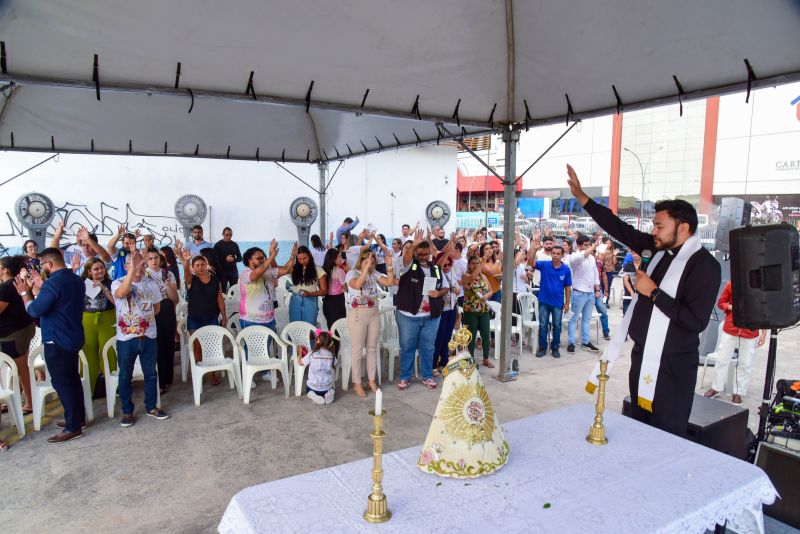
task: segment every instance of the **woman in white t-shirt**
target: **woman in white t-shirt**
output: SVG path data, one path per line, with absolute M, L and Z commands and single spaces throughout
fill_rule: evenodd
M 292 271 L 292 281 L 293 287 L 289 307 L 290 321 L 304 321 L 316 326 L 318 312 L 318 297 L 323 296 L 327 293 L 327 282 L 325 273 L 322 268 L 316 265 L 309 249 L 305 246 L 300 246 L 297 250 L 296 259 Z
M 366 251 L 359 256 L 354 269 L 348 272 L 346 279 L 351 302 L 351 310 L 347 317 L 347 323 L 351 339 L 352 378 L 356 394 L 362 398 L 366 396 L 361 384 L 361 367 L 362 351 L 366 346 L 368 385 L 373 392 L 377 390 L 376 375 L 378 337 L 380 333 L 380 314 L 378 306 L 379 292 L 378 284 L 389 286 L 394 285 L 394 275 L 392 255 L 386 255 L 387 275 L 382 275 L 375 270 L 376 260 L 374 253 Z

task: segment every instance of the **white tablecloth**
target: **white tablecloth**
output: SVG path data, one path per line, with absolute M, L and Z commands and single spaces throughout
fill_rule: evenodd
M 647 426 L 613 412 L 604 414 L 609 445 L 593 446 L 584 440 L 594 415 L 593 405 L 575 405 L 503 425 L 511 450 L 508 464 L 493 475 L 469 481 L 448 479 L 421 472 L 416 466 L 419 446 L 384 455 L 384 488 L 393 517 L 382 525 L 369 525 L 362 518 L 371 484 L 371 458 L 248 488 L 233 497 L 219 525 L 220 533 L 305 532 L 343 533 L 364 532 L 524 532 L 528 533 L 583 532 L 645 533 L 650 532 L 701 533 L 728 519 L 728 526 L 740 532 L 763 532 L 762 504 L 772 504 L 777 494 L 765 473 L 755 466 Z M 393 434 L 391 414 L 384 421 L 389 445 Z

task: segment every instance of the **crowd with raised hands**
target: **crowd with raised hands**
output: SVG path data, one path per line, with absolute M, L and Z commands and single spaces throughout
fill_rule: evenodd
M 28 376 L 28 352 L 37 324 L 41 327 L 42 352 L 55 389 L 64 405 L 65 419 L 51 443 L 60 443 L 81 437 L 85 426 L 83 396 L 79 394 L 78 351 L 84 353 L 92 395 L 98 395 L 105 346 L 115 338 L 115 350 L 110 356 L 110 366 L 118 368 L 122 426 L 132 426 L 136 420 L 131 393 L 132 368 L 138 358 L 144 378 L 146 415 L 162 420 L 170 416 L 156 404 L 157 394 L 166 395 L 173 382 L 179 316 L 184 318 L 187 335 L 207 326 L 229 327 L 230 299 L 238 299 L 238 329 L 260 326 L 278 333 L 279 281 L 288 289 L 288 321 L 320 325 L 346 324 L 353 390 L 360 398 L 377 390 L 378 350 L 384 324 L 380 308 L 389 300 L 399 346 L 399 390 L 408 389 L 418 364 L 420 380 L 427 388 L 435 389 L 448 359 L 448 343 L 454 330 L 465 324 L 473 335 L 469 349 L 485 367 L 494 367 L 490 357 L 492 304 L 502 299 L 503 243 L 484 228 L 446 234 L 444 228 L 403 224 L 398 237 L 389 240 L 370 223 L 359 229 L 360 219 L 347 217 L 325 240 L 313 234 L 309 247 L 295 243 L 285 263 L 278 265 L 279 243 L 273 239 L 266 250 L 255 246 L 241 252 L 229 226 L 215 245 L 205 240 L 202 226 L 192 227 L 188 242 L 157 248 L 153 235 L 121 225 L 104 247 L 91 230 L 80 226 L 74 232 L 75 243 L 60 248 L 65 232 L 63 220 L 57 224 L 49 247 L 39 253 L 35 241 L 25 242 L 22 256 L 0 259 L 0 350 L 16 361 L 26 414 L 31 410 L 30 386 L 45 376 Z M 588 339 L 587 321 L 592 309 L 604 309 L 602 296 L 613 276 L 615 251 L 609 245 L 603 255 L 595 254 L 600 243 L 585 236 L 574 236 L 575 253 L 567 254 L 568 242 L 535 232 L 531 240 L 517 233 L 514 242 L 514 313 L 520 313 L 517 295 L 533 290 L 538 294 L 539 342 L 537 357 L 549 350 L 558 358 L 562 315 L 571 311 L 568 352 L 578 343 L 586 350 L 598 350 Z M 342 338 L 331 332 L 316 332 L 309 352 L 297 355 L 297 365 L 309 365 L 307 396 L 320 405 L 333 402 L 332 369 L 340 358 Z M 202 347 L 197 341 L 187 350 L 198 363 L 202 358 Z M 208 372 L 210 384 L 219 384 L 218 376 Z M 581 339 L 574 337 L 579 316 Z M 362 384 L 362 366 L 366 368 L 367 385 Z M 274 380 L 269 371 L 262 372 L 263 380 Z M 548 342 L 548 326 L 552 325 L 552 340 Z

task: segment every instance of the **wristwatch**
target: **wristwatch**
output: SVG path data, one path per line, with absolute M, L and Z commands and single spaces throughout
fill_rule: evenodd
M 650 298 L 653 303 L 654 303 L 657 297 L 661 294 L 661 291 L 658 287 L 651 292 Z
M 27 295 L 28 293 L 28 291 L 24 291 L 18 294 L 22 297 L 23 297 Z

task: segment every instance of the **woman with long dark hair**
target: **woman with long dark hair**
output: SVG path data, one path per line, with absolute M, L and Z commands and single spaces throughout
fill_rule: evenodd
M 310 249 L 311 253 L 316 265 L 323 265 L 327 251 L 330 247 L 326 247 L 323 242 L 319 235 L 313 234 L 310 238 Z
M 472 336 L 469 346 L 469 352 L 474 358 L 477 334 L 480 333 L 482 342 L 483 360 L 484 365 L 490 368 L 494 367 L 489 359 L 490 347 L 490 316 L 487 301 L 491 299 L 492 293 L 488 280 L 482 269 L 482 259 L 477 255 L 469 258 L 467 272 L 463 275 L 461 283 L 465 293 L 464 300 L 462 324 L 467 326 Z
M 316 324 L 318 313 L 318 297 L 327 295 L 327 284 L 326 275 L 322 268 L 316 265 L 308 247 L 300 246 L 297 251 L 296 258 L 291 275 L 293 287 L 289 308 L 290 321 L 304 321 L 313 325 Z
M 25 394 L 24 415 L 32 412 L 32 397 L 30 389 L 30 380 L 27 360 L 30 341 L 34 337 L 36 328 L 33 320 L 26 312 L 22 297 L 18 293 L 14 285 L 14 281 L 26 263 L 26 258 L 22 256 L 8 256 L 0 258 L 0 351 L 14 359 L 17 365 L 21 388 Z
M 199 254 L 207 260 L 209 273 L 216 277 L 220 284 L 220 288 L 224 295 L 226 289 L 224 286 L 225 283 L 222 268 L 222 264 L 216 252 L 211 248 L 201 249 Z
M 329 249 L 325 255 L 322 269 L 325 273 L 327 282 L 327 293 L 322 300 L 322 308 L 325 319 L 329 329 L 330 329 L 336 320 L 346 317 L 345 292 L 346 263 L 342 257 L 341 253 L 335 249 Z
M 170 247 L 164 246 L 159 249 L 164 258 L 166 263 L 166 267 L 173 275 L 177 284 L 180 280 L 180 270 L 178 266 L 178 262 L 174 250 Z
M 84 298 L 84 308 L 82 321 L 85 338 L 83 350 L 87 360 L 91 391 L 93 396 L 96 382 L 102 367 L 101 352 L 107 341 L 116 335 L 116 324 L 115 301 L 111 289 L 111 281 L 104 262 L 100 258 L 96 257 L 90 259 L 85 263 L 81 277 L 85 281 L 86 291 Z

